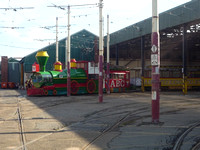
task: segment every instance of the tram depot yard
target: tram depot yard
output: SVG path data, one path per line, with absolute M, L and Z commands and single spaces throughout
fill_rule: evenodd
M 97 94 L 88 95 L 64 96 L 47 96 L 27 97 L 25 90 L 12 90 L 0 89 L 0 149 L 3 150 L 87 150 L 174 150 L 179 149 L 183 150 L 198 149 L 200 140 L 200 92 L 188 92 L 187 96 L 179 92 L 161 92 L 160 101 L 160 123 L 156 124 L 151 123 L 151 92 L 138 92 L 120 93 L 104 94 L 104 103 L 99 103 Z

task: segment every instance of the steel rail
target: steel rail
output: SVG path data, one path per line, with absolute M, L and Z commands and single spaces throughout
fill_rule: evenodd
M 180 150 L 182 143 L 184 139 L 188 134 L 188 133 L 192 131 L 195 127 L 200 126 L 200 121 L 197 122 L 192 125 L 185 131 L 181 134 L 181 137 L 180 135 L 176 142 L 173 148 L 173 150 Z
M 196 143 L 194 147 L 193 145 L 193 148 L 190 150 L 199 150 L 200 148 L 200 140 L 197 144 Z
M 19 98 L 18 96 L 17 103 L 17 110 L 18 118 L 20 133 L 22 145 L 22 150 L 27 150 L 25 139 L 24 131 L 22 119 L 20 105 Z
M 111 126 L 107 128 L 106 128 L 101 132 L 103 133 L 101 133 L 92 140 L 86 145 L 82 148 L 80 149 L 82 150 L 86 150 L 87 149 L 95 142 L 107 133 L 111 131 L 120 125 L 120 123 L 124 121 L 130 116 L 134 113 L 135 115 L 136 112 L 141 110 L 141 107 L 140 109 L 132 111 L 130 111 L 124 116 L 120 118 L 122 119 L 119 120 Z M 143 116 L 139 117 L 141 118 L 145 117 Z M 149 115 L 146 117 L 151 117 Z M 139 118 L 136 119 L 137 121 L 138 119 Z

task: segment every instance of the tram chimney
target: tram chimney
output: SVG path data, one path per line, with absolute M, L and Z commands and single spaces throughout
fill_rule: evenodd
M 49 56 L 47 52 L 48 51 L 40 51 L 38 52 L 37 52 L 36 56 L 35 56 L 40 67 L 40 71 L 43 72 L 45 71 L 46 64 L 48 60 Z

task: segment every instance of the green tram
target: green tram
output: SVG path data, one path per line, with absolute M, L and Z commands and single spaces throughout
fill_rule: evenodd
M 39 95 L 45 95 L 43 96 L 52 95 L 66 95 L 67 93 L 67 69 L 62 70 L 62 63 L 58 61 L 54 65 L 54 70 L 50 71 L 45 71 L 45 67 L 49 56 L 48 55 L 46 51 L 40 51 L 36 54 L 36 58 L 38 63 L 39 64 L 35 63 L 32 65 L 32 71 L 33 73 L 30 79 L 26 81 L 26 86 L 27 94 L 28 96 Z M 90 94 L 94 93 L 98 93 L 98 77 L 99 71 L 98 66 L 99 65 L 92 62 L 84 61 L 75 61 L 75 59 L 72 59 L 71 62 L 70 78 L 71 80 L 71 94 L 75 95 L 78 94 L 84 94 L 88 93 Z M 127 91 L 130 87 L 130 71 L 116 70 L 111 70 L 110 73 L 110 77 L 111 77 L 109 81 L 110 87 L 111 92 L 123 92 Z M 106 91 L 108 82 L 105 78 L 103 82 L 104 84 L 104 89 L 102 90 Z

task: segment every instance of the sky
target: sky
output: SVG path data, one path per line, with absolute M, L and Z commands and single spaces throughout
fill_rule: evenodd
M 21 58 L 29 54 L 45 47 L 50 44 L 55 43 L 56 39 L 56 17 L 58 17 L 58 41 L 66 37 L 67 37 L 67 6 L 71 4 L 70 19 L 70 33 L 73 34 L 80 31 L 80 30 L 85 29 L 97 35 L 98 37 L 99 31 L 99 10 L 98 6 L 99 0 L 0 0 L 0 38 L 1 36 L 0 45 L 0 56 L 17 57 Z M 115 0 L 103 0 L 104 31 L 104 35 L 106 35 L 107 29 L 107 14 L 110 18 L 110 33 L 117 31 L 125 27 L 143 20 L 148 18 L 152 16 L 152 0 L 125 0 L 121 1 Z M 160 13 L 190 1 L 191 0 L 158 0 L 158 12 Z M 53 7 L 51 6 L 62 6 L 60 7 Z M 77 5 L 85 5 L 83 6 L 75 6 Z M 19 9 L 13 9 L 15 8 L 21 8 Z

